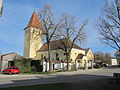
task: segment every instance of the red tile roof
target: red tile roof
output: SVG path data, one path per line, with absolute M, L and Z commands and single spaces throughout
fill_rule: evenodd
M 36 13 L 34 11 L 29 22 L 26 28 L 25 29 L 29 27 L 33 27 L 38 29 L 42 29 L 40 25 L 40 23 Z
M 59 40 L 55 40 L 50 42 L 50 46 L 51 50 L 57 50 L 65 47 L 63 45 L 61 42 L 61 41 L 62 40 L 62 42 L 68 41 L 66 40 L 68 39 L 60 39 Z M 39 52 L 48 51 L 48 47 L 47 43 L 44 43 L 42 47 L 37 51 Z M 84 50 L 82 48 L 75 44 L 73 44 L 73 48 Z M 72 41 L 70 39 L 68 42 L 69 44 L 68 43 L 69 47 L 72 43 Z

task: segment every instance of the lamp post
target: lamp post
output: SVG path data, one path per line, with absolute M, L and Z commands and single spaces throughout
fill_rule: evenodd
M 2 15 L 3 8 L 2 4 L 2 0 L 0 0 L 0 18 Z

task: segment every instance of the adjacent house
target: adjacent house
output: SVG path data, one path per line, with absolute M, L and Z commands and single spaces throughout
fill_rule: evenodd
M 21 58 L 21 56 L 14 52 L 6 54 L 3 55 L 0 55 L 0 71 L 1 71 L 6 68 L 10 66 L 14 66 L 14 64 L 13 60 L 16 59 Z
M 110 65 L 118 65 L 118 61 L 117 58 L 113 57 L 111 57 L 110 60 Z

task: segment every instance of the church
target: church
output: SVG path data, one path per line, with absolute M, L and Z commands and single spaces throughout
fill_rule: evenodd
M 43 62 L 43 67 L 47 66 L 45 65 L 46 63 L 48 68 L 49 64 L 48 66 L 49 63 L 42 59 L 48 58 L 48 54 L 47 43 L 42 44 L 42 34 L 43 30 L 40 24 L 40 22 L 37 16 L 36 12 L 33 12 L 32 16 L 31 16 L 30 20 L 27 25 L 25 29 L 24 30 L 24 55 L 22 55 L 26 58 L 32 58 L 34 60 L 42 60 Z M 76 61 L 77 63 L 77 68 L 84 67 L 86 65 L 87 67 L 92 66 L 93 60 L 94 60 L 94 56 L 91 49 L 84 49 L 80 47 L 76 44 L 74 42 L 74 44 L 70 53 L 70 64 L 71 66 L 75 64 Z M 60 40 L 54 40 L 50 42 L 51 54 L 51 61 L 53 65 L 53 70 L 55 69 L 59 69 L 64 67 L 62 66 L 66 67 L 67 64 L 65 58 L 65 52 L 59 48 L 62 47 L 62 43 L 61 45 Z M 73 41 L 69 41 L 70 44 Z M 63 61 L 65 62 L 61 62 L 62 61 Z M 64 65 L 62 64 L 64 63 Z

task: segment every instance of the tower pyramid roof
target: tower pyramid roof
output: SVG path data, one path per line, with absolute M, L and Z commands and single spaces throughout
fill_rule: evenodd
M 33 13 L 28 24 L 27 23 L 27 27 L 24 29 L 31 27 L 37 28 L 38 29 L 42 29 L 40 25 L 40 23 L 36 13 L 34 11 Z

